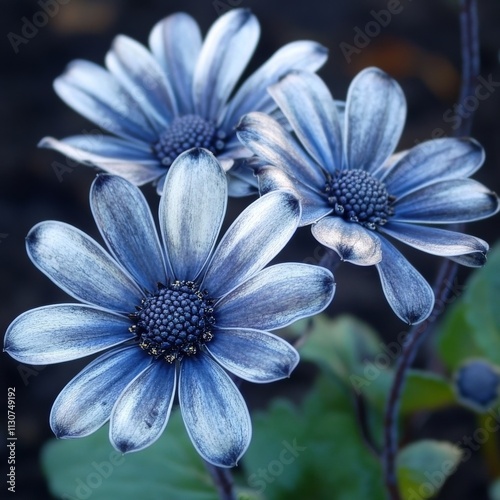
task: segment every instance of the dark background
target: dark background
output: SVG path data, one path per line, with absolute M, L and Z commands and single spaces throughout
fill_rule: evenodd
M 95 127 L 65 105 L 52 90 L 52 82 L 72 59 L 85 58 L 101 64 L 114 36 L 121 32 L 146 44 L 149 31 L 158 19 L 182 9 L 197 18 L 204 33 L 217 16 L 230 5 L 251 8 L 262 25 L 261 39 L 248 71 L 254 69 L 285 43 L 298 39 L 314 39 L 330 49 L 330 58 L 320 73 L 336 98 L 343 99 L 351 79 L 362 68 L 375 65 L 389 72 L 402 86 L 408 100 L 408 121 L 400 147 L 405 148 L 430 138 L 437 128 L 447 135 L 453 135 L 452 124 L 442 116 L 457 103 L 460 83 L 460 47 L 457 1 L 400 1 L 401 11 L 348 60 L 341 49 L 343 43 L 353 44 L 357 30 L 363 31 L 375 12 L 395 4 L 396 0 L 364 1 L 340 0 L 333 2 L 257 0 L 177 1 L 59 0 L 57 13 L 24 43 L 14 47 L 12 34 L 23 36 L 23 26 L 41 12 L 41 5 L 34 1 L 0 0 L 1 13 L 0 142 L 0 331 L 5 331 L 11 321 L 25 310 L 47 304 L 69 301 L 68 297 L 35 268 L 25 254 L 24 238 L 31 227 L 41 220 L 54 219 L 70 223 L 98 238 L 88 204 L 88 190 L 96 172 L 80 165 L 58 179 L 53 166 L 56 161 L 64 163 L 64 158 L 55 152 L 37 149 L 36 144 L 45 134 L 61 138 Z M 0 363 L 5 387 L 16 386 L 17 466 L 17 499 L 49 498 L 38 463 L 38 453 L 44 441 L 51 437 L 48 419 L 51 404 L 64 385 L 86 364 L 86 360 L 38 369 L 22 366 L 5 354 Z M 395 316 L 385 302 L 375 269 L 343 265 L 337 272 L 337 294 L 328 312 L 332 314 L 353 313 L 375 326 L 384 338 L 391 339 L 407 328 Z M 486 148 L 487 160 L 475 178 L 500 192 L 499 160 L 500 156 L 499 112 L 500 90 L 495 90 L 477 106 L 472 134 Z M 490 0 L 479 4 L 482 77 L 500 82 L 498 62 L 500 3 Z M 486 498 L 486 472 L 479 457 L 475 455 L 445 485 L 440 498 Z M 468 412 L 456 410 L 435 415 L 418 428 L 415 435 L 460 440 L 473 423 Z M 279 257 L 285 260 L 309 260 L 317 257 L 317 245 L 307 229 L 303 229 Z M 251 406 L 264 404 L 263 399 L 290 390 L 292 384 L 301 384 L 309 375 L 307 367 L 299 366 L 291 381 L 275 384 L 263 391 L 244 386 Z M 434 277 L 440 260 L 409 250 L 405 253 L 430 281 Z M 472 224 L 468 231 L 493 243 L 498 237 L 498 218 Z M 228 223 L 246 206 L 249 200 L 231 200 Z M 144 188 L 155 214 L 157 204 L 156 195 L 151 188 Z M 461 270 L 458 283 L 462 285 L 469 271 Z M 1 465 L 2 479 L 6 469 L 2 444 Z M 6 426 L 2 417 L 2 436 Z

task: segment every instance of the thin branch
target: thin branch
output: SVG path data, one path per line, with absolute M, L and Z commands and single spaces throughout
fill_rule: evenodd
M 401 398 L 407 377 L 408 371 L 414 360 L 419 347 L 423 340 L 431 331 L 430 325 L 435 322 L 443 308 L 435 305 L 442 305 L 447 302 L 451 289 L 450 284 L 455 278 L 458 265 L 450 260 L 444 260 L 440 268 L 434 287 L 436 299 L 433 311 L 427 320 L 412 327 L 408 336 L 396 365 L 395 375 L 388 399 L 384 421 L 384 448 L 383 453 L 384 475 L 385 484 L 391 500 L 402 500 L 397 484 L 396 469 L 396 457 L 398 449 L 398 438 L 397 421 Z M 462 56 L 462 83 L 459 102 L 463 103 L 467 97 L 473 95 L 475 81 L 479 73 L 479 51 L 477 9 L 476 0 L 461 0 L 460 7 L 461 50 Z M 469 135 L 471 130 L 473 112 L 468 117 L 464 119 L 457 131 L 457 136 Z M 458 231 L 462 230 L 462 225 L 455 225 L 454 229 Z

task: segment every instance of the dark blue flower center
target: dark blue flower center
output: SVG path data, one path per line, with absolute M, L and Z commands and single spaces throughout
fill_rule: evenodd
M 153 150 L 161 163 L 167 167 L 171 165 L 176 158 L 182 153 L 187 150 L 195 147 L 199 147 L 207 149 L 216 155 L 224 148 L 225 133 L 217 129 L 215 125 L 212 121 L 208 121 L 197 115 L 190 115 L 175 118 L 172 122 L 161 135 L 159 139 L 153 146 Z
M 335 214 L 350 222 L 356 222 L 369 229 L 373 230 L 385 224 L 390 216 L 394 214 L 392 204 L 396 199 L 387 192 L 384 184 L 374 178 L 364 170 L 354 169 L 348 170 L 336 171 L 333 176 L 328 176 L 325 186 L 325 192 L 329 203 L 334 209 Z
M 200 347 L 213 338 L 212 330 L 215 319 L 213 315 L 213 301 L 208 296 L 207 291 L 200 291 L 195 282 L 185 281 L 176 281 L 167 286 L 159 283 L 157 292 L 143 299 L 138 311 L 130 315 L 134 324 L 128 329 L 137 335 L 139 346 L 150 355 L 156 358 L 162 358 L 171 363 L 184 356 L 196 354 Z

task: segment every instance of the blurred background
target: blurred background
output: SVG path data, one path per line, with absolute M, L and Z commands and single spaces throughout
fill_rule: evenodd
M 405 149 L 429 138 L 450 135 L 472 108 L 475 112 L 472 135 L 486 148 L 486 162 L 475 178 L 500 193 L 500 119 L 500 73 L 498 56 L 500 45 L 500 3 L 495 0 L 479 1 L 481 70 L 484 100 L 470 99 L 470 110 L 456 108 L 459 92 L 461 63 L 457 0 L 414 2 L 410 0 L 338 0 L 334 2 L 255 0 L 47 0 L 43 1 L 0 0 L 1 69 L 0 86 L 0 290 L 1 296 L 0 331 L 4 332 L 12 320 L 25 310 L 47 304 L 69 301 L 68 297 L 34 267 L 25 254 L 24 239 L 30 228 L 41 220 L 52 219 L 68 222 L 99 239 L 89 208 L 88 192 L 96 171 L 79 165 L 62 174 L 57 174 L 55 164 L 66 160 L 54 151 L 37 149 L 38 140 L 47 135 L 62 138 L 95 127 L 67 106 L 53 92 L 52 82 L 72 59 L 83 58 L 102 64 L 115 34 L 123 33 L 145 44 L 150 30 L 159 19 L 180 9 L 194 16 L 204 33 L 220 14 L 234 7 L 248 7 L 258 16 L 262 30 L 260 42 L 246 74 L 257 68 L 280 46 L 298 39 L 315 39 L 330 50 L 329 60 L 319 72 L 337 99 L 343 99 L 351 79 L 363 68 L 374 65 L 385 70 L 400 82 L 408 102 L 408 120 L 399 149 Z M 38 462 L 40 447 L 52 435 L 47 421 L 51 405 L 61 389 L 89 360 L 85 360 L 43 368 L 22 366 L 3 353 L 0 368 L 5 389 L 16 386 L 17 476 L 17 499 L 50 498 Z M 338 290 L 328 314 L 353 313 L 374 326 L 386 340 L 392 339 L 406 329 L 385 302 L 375 269 L 358 268 L 346 264 L 337 271 Z M 448 481 L 439 498 L 485 498 L 486 473 L 474 456 Z M 436 415 L 427 420 L 419 435 L 458 441 L 469 424 L 468 413 L 457 410 Z M 306 387 L 312 375 L 301 365 L 290 381 L 274 384 L 268 389 L 243 387 L 251 406 L 261 406 L 275 394 L 286 392 L 297 394 L 297 388 Z M 280 256 L 280 260 L 317 261 L 321 254 L 308 229 L 303 229 Z M 405 254 L 430 281 L 434 277 L 440 260 L 405 249 Z M 471 225 L 467 230 L 493 244 L 498 236 L 498 217 Z M 249 199 L 230 201 L 227 225 L 249 203 Z M 144 188 L 155 214 L 157 198 L 151 187 Z M 468 270 L 462 268 L 456 285 L 464 284 Z M 2 457 L 0 467 L 3 478 L 8 465 Z M 396 13 L 380 17 L 390 4 Z M 44 16 L 43 4 L 56 5 Z M 7 426 L 3 419 L 1 436 Z M 426 363 L 422 354 L 417 363 Z

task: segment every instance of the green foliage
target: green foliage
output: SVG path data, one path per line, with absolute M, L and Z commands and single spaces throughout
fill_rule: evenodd
M 300 351 L 302 359 L 314 362 L 329 372 L 337 376 L 356 393 L 363 396 L 380 413 L 385 407 L 387 397 L 394 375 L 392 366 L 402 350 L 402 346 L 396 342 L 386 345 L 370 327 L 354 318 L 345 315 L 333 320 L 318 315 L 314 320 L 314 330 Z M 410 370 L 402 399 L 400 412 L 404 415 L 420 410 L 433 410 L 454 403 L 454 394 L 449 381 L 438 375 L 420 370 Z
M 371 453 L 361 437 L 353 403 L 352 394 L 338 378 L 324 375 L 319 377 L 308 396 L 298 408 L 285 401 L 276 401 L 268 410 L 254 415 L 254 433 L 252 443 L 243 460 L 247 484 L 257 490 L 266 500 L 288 500 L 292 498 L 309 498 L 347 500 L 366 498 L 373 500 L 385 500 L 385 492 L 382 481 L 382 472 L 379 460 Z
M 397 477 L 400 492 L 403 500 L 421 499 L 432 498 L 437 494 L 447 478 L 454 472 L 460 461 L 462 455 L 459 447 L 447 442 L 443 442 L 432 440 L 421 440 L 405 447 L 397 454 Z
M 474 272 L 466 284 L 464 293 L 457 304 L 453 307 L 445 319 L 437 339 L 437 345 L 441 357 L 450 371 L 455 371 L 466 359 L 483 357 L 500 366 L 500 244 L 497 244 L 490 252 L 487 263 L 483 268 Z
M 218 497 L 209 474 L 186 434 L 179 412 L 175 412 L 171 417 L 165 432 L 157 442 L 143 451 L 124 455 L 114 450 L 109 442 L 107 425 L 86 438 L 71 440 L 52 440 L 46 444 L 42 452 L 42 464 L 47 477 L 50 490 L 56 498 L 92 498 L 92 500 L 108 500 L 114 498 L 135 500 L 141 498 L 150 500 L 163 499 L 217 500 Z

